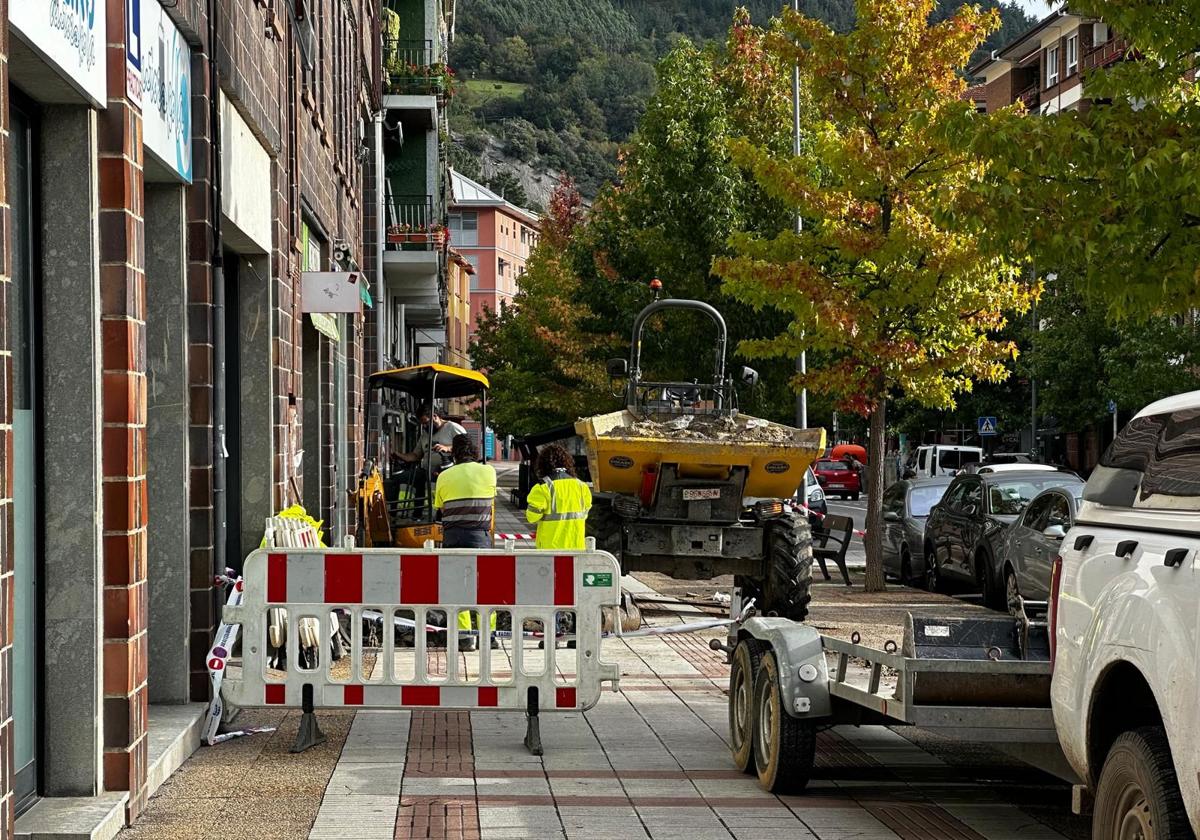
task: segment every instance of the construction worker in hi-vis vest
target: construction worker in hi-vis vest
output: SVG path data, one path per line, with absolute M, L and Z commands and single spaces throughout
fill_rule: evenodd
M 491 465 L 480 463 L 478 449 L 470 436 L 464 433 L 455 436 L 452 440 L 451 449 L 455 464 L 442 472 L 436 483 L 434 508 L 440 512 L 443 529 L 442 548 L 491 548 L 497 473 Z M 459 646 L 461 650 L 472 650 L 477 648 L 477 637 L 469 635 L 460 635 Z M 471 613 L 460 611 L 457 620 L 459 630 L 472 630 Z M 496 626 L 496 614 L 492 612 L 489 626 L 494 630 Z M 492 647 L 497 646 L 494 636 Z M 479 562 L 488 561 L 485 556 Z
M 586 522 L 592 501 L 590 488 L 575 476 L 573 457 L 561 445 L 553 444 L 542 449 L 538 454 L 535 470 L 541 482 L 531 489 L 527 501 L 526 516 L 529 523 L 536 524 L 536 548 L 541 549 L 552 549 L 581 551 L 585 548 Z

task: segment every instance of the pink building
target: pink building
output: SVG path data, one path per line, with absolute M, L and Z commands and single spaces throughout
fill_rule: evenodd
M 473 267 L 470 292 L 471 304 L 470 332 L 473 337 L 478 318 L 485 307 L 497 312 L 503 302 L 511 301 L 517 290 L 518 279 L 525 271 L 526 262 L 537 241 L 540 221 L 538 216 L 507 201 L 501 196 L 452 169 L 449 222 L 450 243 Z

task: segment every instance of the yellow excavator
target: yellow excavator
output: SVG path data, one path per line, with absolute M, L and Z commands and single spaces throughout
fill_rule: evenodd
M 452 463 L 449 457 L 430 448 L 423 461 L 403 465 L 379 464 L 373 459 L 367 459 L 361 472 L 357 496 L 359 529 L 358 544 L 367 547 L 390 547 L 419 548 L 429 539 L 440 545 L 443 527 L 435 520 L 433 506 L 433 487 L 438 473 Z M 383 436 L 401 441 L 402 451 L 412 451 L 422 430 L 432 439 L 434 432 L 432 416 L 427 429 L 420 429 L 407 420 L 420 404 L 435 405 L 438 400 L 477 401 L 481 412 L 481 429 L 487 430 L 487 397 L 490 384 L 486 376 L 478 371 L 441 364 L 424 364 L 378 372 L 369 377 L 368 386 L 371 396 L 376 388 L 383 390 L 384 422 Z

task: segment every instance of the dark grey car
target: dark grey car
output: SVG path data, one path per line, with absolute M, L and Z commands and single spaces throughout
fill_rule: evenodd
M 997 560 L 1001 567 L 997 571 L 998 579 L 1004 581 L 1006 601 L 1010 611 L 1015 611 L 1018 594 L 1026 600 L 1039 601 L 1048 600 L 1053 559 L 1060 552 L 1063 538 L 1074 522 L 1081 499 L 1083 484 L 1048 489 L 1035 497 L 1006 532 Z
M 923 581 L 926 573 L 923 549 L 925 523 L 931 507 L 939 502 L 952 479 L 949 475 L 925 478 L 900 480 L 889 487 L 883 497 L 883 559 L 885 574 L 906 584 Z

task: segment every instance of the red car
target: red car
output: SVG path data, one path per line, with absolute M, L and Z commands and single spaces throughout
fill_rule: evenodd
M 819 483 L 825 491 L 827 496 L 837 495 L 844 499 L 848 497 L 854 500 L 858 500 L 861 492 L 861 482 L 859 473 L 854 470 L 844 461 L 838 461 L 827 459 L 821 459 L 814 463 L 812 469 Z

